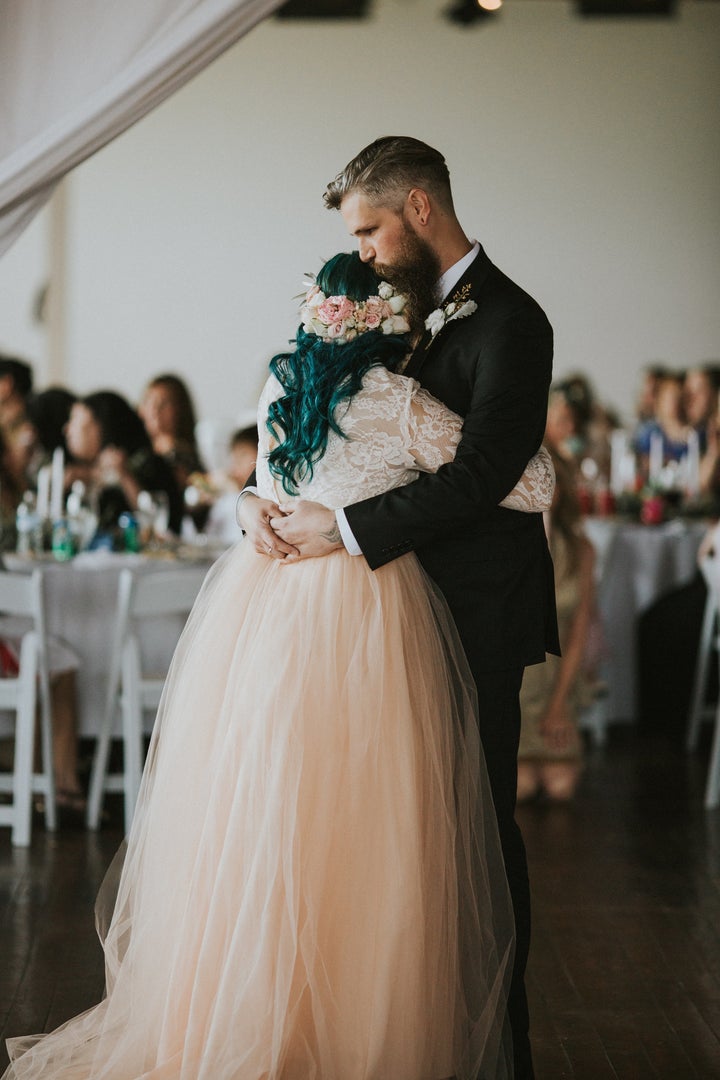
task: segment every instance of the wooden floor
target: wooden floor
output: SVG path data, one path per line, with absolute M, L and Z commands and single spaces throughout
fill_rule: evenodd
M 612 736 L 606 751 L 592 751 L 580 793 L 572 807 L 555 807 L 537 803 L 521 808 L 520 817 L 528 848 L 534 900 L 534 935 L 528 979 L 537 1080 L 605 1080 L 720 1078 L 720 812 L 703 812 L 704 757 L 688 761 L 670 744 L 637 739 L 623 731 Z M 51 1028 L 100 999 L 103 986 L 101 955 L 94 933 L 92 911 L 95 892 L 121 836 L 117 819 L 95 836 L 67 826 L 53 838 L 37 829 L 31 850 L 12 850 L 7 829 L 0 830 L 0 1034 L 4 1037 Z M 0 1070 L 8 1062 L 2 1043 Z

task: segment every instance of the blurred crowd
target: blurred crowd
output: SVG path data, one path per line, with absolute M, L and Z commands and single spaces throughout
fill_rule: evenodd
M 633 417 L 623 425 L 619 414 L 599 401 L 587 376 L 579 373 L 553 384 L 549 397 L 545 442 L 553 457 L 556 475 L 554 504 L 546 516 L 546 528 L 555 570 L 556 597 L 562 654 L 526 670 L 521 696 L 522 725 L 518 765 L 518 798 L 522 801 L 538 797 L 564 802 L 573 797 L 582 772 L 583 747 L 579 717 L 602 689 L 598 663 L 605 647 L 595 594 L 595 555 L 583 529 L 584 514 L 611 515 L 617 510 L 635 513 L 646 524 L 660 523 L 668 509 L 717 516 L 720 499 L 720 361 L 677 372 L 657 364 L 643 370 Z M 702 595 L 695 606 L 701 614 Z M 666 619 L 661 632 L 668 638 Z
M 198 445 L 195 407 L 187 385 L 174 374 L 161 374 L 150 380 L 141 393 L 137 408 L 114 390 L 102 390 L 80 397 L 64 386 L 35 390 L 31 366 L 22 360 L 0 353 L 0 544 L 4 552 L 17 551 L 31 557 L 51 548 L 56 558 L 65 559 L 82 550 L 138 551 L 141 547 L 173 548 L 182 538 L 197 542 L 205 536 L 227 545 L 240 536 L 234 513 L 235 499 L 254 468 L 257 451 L 257 428 L 242 427 L 227 438 L 222 463 L 210 472 Z M 85 796 L 78 759 L 76 673 L 81 660 L 63 640 L 52 637 L 48 645 L 53 713 L 53 751 L 59 812 L 84 818 Z M 0 677 L 17 673 L 19 641 L 0 633 Z
M 3 550 L 52 544 L 53 528 L 61 518 L 69 535 L 69 553 L 84 548 L 135 550 L 147 540 L 196 539 L 203 534 L 228 543 L 239 537 L 233 514 L 234 498 L 254 468 L 258 433 L 252 426 L 239 429 L 227 440 L 224 463 L 210 472 L 196 440 L 197 420 L 191 393 L 181 378 L 173 374 L 158 374 L 142 390 L 137 408 L 114 390 L 101 390 L 81 397 L 62 386 L 36 391 L 31 367 L 22 360 L 0 353 L 0 522 Z
M 577 467 L 578 496 L 584 513 L 612 513 L 618 496 L 652 490 L 674 496 L 676 502 L 701 501 L 709 512 L 720 503 L 720 360 L 679 371 L 660 365 L 649 365 L 643 370 L 632 417 L 622 420 L 619 412 L 599 401 L 587 376 L 577 373 L 553 384 L 550 395 L 545 440 Z

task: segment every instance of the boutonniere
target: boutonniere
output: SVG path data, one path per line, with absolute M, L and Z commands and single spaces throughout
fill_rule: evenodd
M 452 296 L 451 300 L 443 306 L 432 311 L 425 321 L 425 329 L 430 331 L 431 337 L 427 346 L 428 348 L 437 335 L 448 322 L 469 316 L 477 310 L 477 302 L 467 299 L 471 289 L 471 284 L 466 284 Z

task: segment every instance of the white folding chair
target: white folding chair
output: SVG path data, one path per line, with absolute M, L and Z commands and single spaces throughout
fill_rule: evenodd
M 718 646 L 718 590 L 712 587 L 714 557 L 709 556 L 701 561 L 700 568 L 707 585 L 707 594 L 699 643 L 690 702 L 687 725 L 686 749 L 689 754 L 696 750 L 702 721 L 714 718 L 716 711 L 715 706 L 705 704 L 710 666 L 713 649 Z
M 706 809 L 714 809 L 720 804 L 720 701 L 715 708 L 707 708 L 704 703 L 711 649 L 720 646 L 720 636 L 717 630 L 717 621 L 720 608 L 720 557 L 717 553 L 702 560 L 700 566 L 708 587 L 708 591 L 694 684 L 687 740 L 687 746 L 690 751 L 696 747 L 700 722 L 708 714 L 714 716 L 714 728 L 704 800 Z
M 163 570 L 150 573 L 136 573 L 128 569 L 121 571 L 118 593 L 118 601 L 105 711 L 95 750 L 88 797 L 87 824 L 90 829 L 98 829 L 105 792 L 123 791 L 125 830 L 129 831 L 139 791 L 143 765 L 143 714 L 146 709 L 157 709 L 167 672 L 161 674 L 144 671 L 139 634 L 139 623 L 144 619 L 162 616 L 187 616 L 207 572 L 207 567 L 187 567 L 181 570 Z M 123 770 L 119 773 L 108 773 L 108 758 L 118 708 L 122 718 Z
M 610 718 L 608 713 L 607 664 L 600 660 L 600 670 L 596 671 L 597 687 L 593 700 L 579 715 L 579 725 L 581 729 L 589 732 L 595 745 L 602 748 L 607 740 L 607 730 Z M 596 524 L 596 533 L 588 537 L 593 545 L 595 552 L 594 572 L 596 615 L 602 628 L 602 618 L 604 594 L 608 577 L 608 567 L 614 552 L 616 534 L 609 522 L 602 522 L 604 529 L 598 533 Z
M 4 615 L 22 618 L 29 626 L 22 636 L 17 677 L 0 678 L 0 708 L 16 713 L 13 773 L 0 773 L 0 792 L 13 795 L 11 803 L 0 805 L 0 826 L 12 826 L 12 845 L 27 846 L 31 843 L 33 794 L 43 794 L 45 803 L 45 822 L 48 830 L 56 829 L 56 812 L 52 736 L 52 717 L 43 598 L 42 571 L 36 569 L 31 576 L 0 571 L 0 612 Z M 34 767 L 36 715 L 39 691 L 40 704 L 41 770 L 36 772 Z

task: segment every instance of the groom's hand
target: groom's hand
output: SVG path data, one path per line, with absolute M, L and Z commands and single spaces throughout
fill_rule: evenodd
M 242 496 L 237 509 L 237 520 L 256 551 L 269 557 L 282 560 L 290 556 L 296 556 L 300 553 L 293 545 L 284 541 L 274 530 L 271 523 L 272 520 L 282 520 L 282 512 L 278 504 L 249 493 Z
M 271 517 L 270 524 L 279 537 L 298 551 L 299 555 L 289 554 L 284 561 L 290 562 L 302 558 L 324 556 L 344 546 L 334 512 L 319 503 L 301 500 L 296 500 L 288 504 L 282 504 L 280 508 L 281 516 Z

